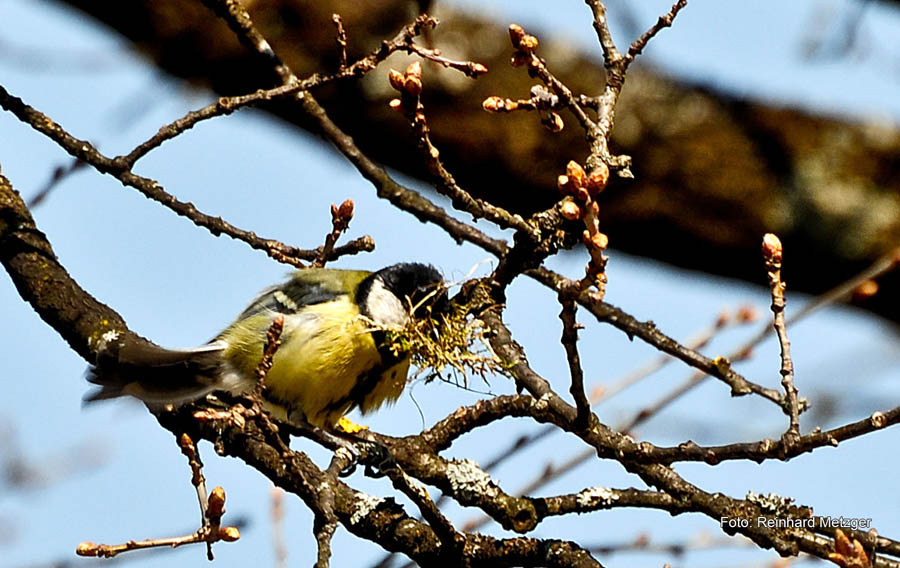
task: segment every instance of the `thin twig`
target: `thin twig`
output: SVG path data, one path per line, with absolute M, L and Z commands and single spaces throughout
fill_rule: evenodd
M 291 70 L 274 51 L 269 43 L 265 38 L 255 27 L 249 14 L 238 0 L 203 0 L 204 4 L 208 7 L 228 25 L 239 41 L 265 60 L 276 72 L 282 80 L 283 84 L 291 83 L 295 77 Z
M 656 23 L 631 44 L 623 60 L 623 64 L 627 68 L 637 56 L 641 54 L 643 50 L 651 39 L 657 35 L 662 29 L 671 27 L 675 18 L 678 14 L 687 4 L 687 0 L 677 0 L 668 13 L 659 17 Z
M 178 438 L 178 444 L 183 454 L 187 457 L 192 473 L 192 483 L 195 488 L 198 498 L 201 515 L 201 526 L 207 527 L 208 497 L 205 482 L 206 481 L 202 471 L 203 465 L 199 452 L 194 442 L 187 433 L 183 433 Z M 209 559 L 212 560 L 212 543 L 207 541 L 207 554 Z
M 219 541 L 234 542 L 240 538 L 240 531 L 235 527 L 231 526 L 221 527 L 221 518 L 225 511 L 225 491 L 220 487 L 216 487 L 211 493 L 207 501 L 206 512 L 203 526 L 197 531 L 189 535 L 156 539 L 150 539 L 137 541 L 131 540 L 122 544 L 112 545 L 98 544 L 90 542 L 81 542 L 76 549 L 76 554 L 80 556 L 92 557 L 111 558 L 125 552 L 150 548 L 165 547 L 173 548 L 185 545 L 204 542 L 208 545 L 208 560 L 213 560 L 211 544 Z
M 585 393 L 583 373 L 577 346 L 578 336 L 577 331 L 581 326 L 576 321 L 576 308 L 573 300 L 560 297 L 560 301 L 562 308 L 559 317 L 563 324 L 561 342 L 566 352 L 571 378 L 570 392 L 575 402 L 578 413 L 575 423 L 577 428 L 586 428 L 589 424 L 591 413 L 591 405 Z
M 767 388 L 748 380 L 732 368 L 730 360 L 726 357 L 709 358 L 694 350 L 683 345 L 662 332 L 651 322 L 642 322 L 619 308 L 597 299 L 590 292 L 582 292 L 576 301 L 600 322 L 609 323 L 629 336 L 639 338 L 655 348 L 676 358 L 691 366 L 708 374 L 727 384 L 731 389 L 731 396 L 758 395 L 780 406 L 784 406 L 784 398 L 781 392 Z M 530 276 L 558 293 L 576 286 L 576 282 L 542 267 L 525 272 Z
M 86 166 L 85 162 L 75 159 L 65 166 L 57 166 L 54 170 L 48 182 L 38 191 L 31 198 L 26 205 L 32 209 L 42 203 L 50 193 L 60 182 L 73 173 Z
M 545 60 L 535 53 L 539 43 L 536 37 L 532 35 L 528 35 L 522 27 L 512 23 L 509 27 L 509 33 L 512 44 L 516 50 L 511 61 L 514 66 L 525 66 L 531 76 L 537 77 L 557 95 L 561 103 L 572 112 L 590 139 L 600 134 L 596 123 L 592 120 L 581 106 L 579 98 L 561 81 L 549 70 Z
M 437 182 L 436 189 L 442 194 L 450 198 L 455 208 L 468 213 L 475 219 L 486 218 L 501 228 L 514 228 L 535 238 L 538 229 L 519 215 L 511 213 L 505 209 L 473 196 L 466 190 L 459 186 L 453 176 L 445 167 L 440 159 L 440 152 L 431 140 L 430 132 L 421 98 L 423 88 L 421 64 L 417 61 L 408 66 L 404 74 L 391 68 L 389 75 L 389 80 L 392 87 L 401 94 L 401 98 L 390 100 L 390 107 L 401 113 L 409 120 L 411 129 L 416 137 L 417 145 L 430 172 Z
M 657 356 L 609 384 L 599 384 L 591 390 L 590 395 L 592 406 L 608 399 L 631 386 L 650 376 L 677 359 L 664 353 Z M 684 342 L 685 347 L 694 350 L 698 350 L 708 345 L 717 334 L 736 325 L 742 325 L 754 322 L 758 317 L 754 309 L 747 305 L 738 309 L 734 315 L 724 312 L 718 315 L 715 322 L 706 329 L 700 331 Z
M 346 68 L 348 59 L 347 56 L 347 38 L 342 19 L 339 14 L 336 13 L 332 15 L 332 21 L 336 29 L 336 42 L 340 50 L 339 53 L 339 70 L 343 70 Z
M 222 517 L 225 512 L 225 490 L 221 487 L 215 487 L 209 495 L 207 499 L 207 505 L 205 511 L 205 516 L 204 523 L 199 532 L 218 536 L 220 529 Z M 207 546 L 207 557 L 209 561 L 213 561 L 214 557 L 212 547 L 212 543 L 216 541 L 211 536 L 205 539 Z
M 592 154 L 584 161 L 590 170 L 596 167 L 600 161 L 606 161 L 611 168 L 621 168 L 619 175 L 630 175 L 630 160 L 626 160 L 626 156 L 613 157 L 608 148 L 609 139 L 614 125 L 615 109 L 619 96 L 624 85 L 627 69 L 630 64 L 652 38 L 662 29 L 671 25 L 673 20 L 686 3 L 686 0 L 678 0 L 669 12 L 663 16 L 633 44 L 625 56 L 619 52 L 612 37 L 606 15 L 606 8 L 602 0 L 584 0 L 593 12 L 593 25 L 603 52 L 605 69 L 607 73 L 605 91 L 599 96 L 597 128 L 595 132 L 588 132 Z
M 643 552 L 651 554 L 665 554 L 681 559 L 691 553 L 716 549 L 746 549 L 756 547 L 752 542 L 746 539 L 736 539 L 725 535 L 717 536 L 702 533 L 683 541 L 656 541 L 645 533 L 636 534 L 635 539 L 594 544 L 590 545 L 589 549 L 596 554 L 607 555 L 614 555 L 627 552 Z M 800 560 L 805 559 L 811 561 L 820 559 L 810 556 L 803 556 Z M 789 565 L 794 566 L 796 562 Z
M 498 255 L 503 254 L 507 247 L 504 241 L 492 238 L 475 228 L 448 215 L 446 211 L 416 192 L 398 183 L 381 167 L 366 156 L 356 145 L 353 139 L 336 126 L 321 106 L 308 91 L 301 89 L 293 93 L 302 110 L 318 125 L 320 133 L 334 144 L 357 169 L 361 175 L 376 187 L 378 196 L 388 200 L 396 207 L 412 214 L 421 221 L 433 223 L 443 228 L 459 243 L 469 241 Z M 347 68 L 347 76 L 361 76 L 405 44 L 408 38 L 417 37 L 423 30 L 438 24 L 435 19 L 422 13 L 412 24 L 406 26 L 391 40 L 383 43 L 378 50 L 366 58 Z M 227 21 L 236 20 L 247 23 L 252 27 L 248 14 L 236 3 L 217 0 L 221 5 L 217 13 Z M 294 89 L 295 77 L 279 58 L 272 59 L 264 48 L 259 54 L 268 61 L 282 80 L 284 89 Z M 230 24 L 243 43 L 255 50 L 259 50 L 261 36 L 255 30 L 248 32 L 245 24 Z M 355 68 L 356 75 L 350 72 Z
M 824 308 L 837 302 L 849 299 L 857 288 L 865 282 L 876 279 L 896 269 L 900 264 L 900 247 L 896 247 L 884 254 L 871 265 L 853 277 L 837 285 L 833 288 L 807 302 L 790 316 L 786 318 L 786 325 L 793 325 Z M 749 350 L 771 336 L 771 329 L 769 325 L 765 325 L 760 329 L 759 333 L 743 346 L 741 350 Z
M 879 277 L 897 268 L 900 258 L 900 248 L 889 251 L 860 273 L 808 302 L 802 308 L 786 319 L 786 323 L 790 325 L 797 324 L 827 306 L 850 297 L 854 291 L 860 284 Z M 629 431 L 646 420 L 670 403 L 704 382 L 709 375 L 702 372 L 694 375 L 662 397 L 659 402 L 641 410 L 635 418 L 624 431 Z M 771 325 L 765 325 L 756 336 L 730 353 L 728 359 L 735 362 L 747 359 L 755 346 L 771 336 Z M 799 411 L 804 411 L 807 407 L 806 398 L 798 398 Z
M 798 400 L 798 392 L 794 382 L 794 369 L 790 351 L 790 344 L 787 335 L 784 312 L 785 308 L 785 285 L 781 278 L 783 251 L 781 242 L 776 235 L 769 233 L 764 236 L 762 250 L 772 299 L 771 307 L 774 317 L 774 326 L 780 345 L 782 385 L 785 391 L 786 404 L 784 408 L 785 412 L 789 417 L 789 426 L 784 435 L 784 440 L 786 444 L 796 441 L 799 436 L 799 422 L 800 406 Z
M 436 21 L 426 16 L 420 16 L 411 24 L 404 27 L 393 39 L 383 42 L 377 50 L 348 66 L 344 66 L 336 73 L 329 75 L 314 74 L 304 79 L 298 79 L 271 49 L 270 45 L 255 32 L 244 43 L 253 46 L 259 55 L 271 64 L 282 81 L 281 85 L 268 89 L 261 89 L 249 94 L 227 97 L 220 97 L 217 101 L 197 110 L 188 112 L 182 117 L 160 128 L 156 134 L 133 149 L 129 154 L 115 158 L 123 165 L 130 168 L 141 158 L 157 147 L 206 120 L 230 114 L 240 109 L 287 97 L 300 96 L 305 91 L 340 80 L 362 77 L 393 53 L 404 48 L 407 43 L 424 28 L 434 25 Z M 227 12 L 229 21 L 235 19 L 243 21 L 249 19 L 236 3 L 231 2 L 228 9 L 236 11 L 233 17 Z
M 801 436 L 792 444 L 767 439 L 756 442 L 731 444 L 722 446 L 700 446 L 689 442 L 675 447 L 656 447 L 646 454 L 658 463 L 673 463 L 677 461 L 699 461 L 714 465 L 724 461 L 747 460 L 759 463 L 770 459 L 787 460 L 820 448 L 838 446 L 841 442 L 859 437 L 900 423 L 900 406 L 889 410 L 873 412 L 869 417 L 828 430 L 823 431 L 817 428 L 809 434 Z
M 518 111 L 554 111 L 568 108 L 568 102 L 549 92 L 543 87 L 539 86 L 540 90 L 532 88 L 532 96 L 528 99 L 515 100 L 496 96 L 489 97 L 483 101 L 483 109 L 489 112 L 500 113 L 506 113 Z M 595 110 L 599 107 L 599 99 L 581 94 L 577 96 L 577 102 L 583 107 Z
M 606 14 L 606 8 L 604 2 L 597 0 L 585 0 L 585 2 L 592 10 L 594 18 L 593 25 L 603 52 L 605 65 L 609 67 L 618 63 L 622 57 L 617 48 L 610 32 Z
M 185 545 L 203 542 L 209 542 L 212 537 L 204 535 L 201 530 L 189 535 L 157 539 L 131 540 L 119 545 L 108 545 L 85 542 L 78 545 L 75 552 L 80 556 L 107 558 L 111 558 L 128 551 L 162 547 L 175 548 Z M 223 527 L 220 532 L 229 534 L 217 535 L 213 542 L 220 540 L 231 542 L 239 538 L 239 530 L 235 527 Z
M 328 116 L 324 109 L 309 93 L 305 93 L 300 102 L 306 112 L 318 125 L 322 134 L 336 146 L 359 172 L 366 179 L 376 188 L 378 197 L 385 199 L 400 210 L 408 212 L 420 221 L 432 223 L 442 228 L 458 243 L 469 242 L 481 247 L 499 256 L 508 249 L 505 241 L 491 237 L 474 227 L 451 216 L 442 208 L 415 191 L 397 182 L 380 166 L 365 155 L 356 145 L 352 138 L 340 129 Z
M 265 381 L 268 373 L 272 366 L 274 356 L 281 344 L 280 338 L 284 327 L 284 323 L 285 319 L 284 314 L 277 314 L 273 319 L 267 331 L 262 357 L 257 367 L 255 372 L 257 379 L 253 395 L 257 400 L 261 400 L 265 389 Z
M 789 447 L 782 442 L 768 439 L 745 443 L 737 443 L 720 446 L 701 446 L 689 441 L 670 447 L 657 446 L 647 441 L 637 442 L 616 429 L 600 424 L 585 432 L 576 430 L 572 425 L 576 411 L 553 395 L 545 395 L 535 401 L 523 395 L 507 395 L 481 402 L 473 406 L 460 408 L 454 415 L 439 422 L 421 434 L 428 444 L 438 450 L 445 448 L 455 439 L 468 432 L 506 417 L 529 417 L 540 423 L 548 423 L 578 436 L 595 449 L 593 454 L 629 463 L 636 463 L 669 465 L 681 461 L 700 462 L 715 465 L 723 461 L 746 460 L 758 463 L 769 460 L 785 461 L 820 448 L 837 446 L 841 443 L 900 423 L 900 407 L 873 413 L 867 418 L 825 431 L 818 429 L 800 437 L 796 444 Z M 552 407 L 563 408 L 572 419 L 561 417 Z
M 303 266 L 302 260 L 314 260 L 317 252 L 289 246 L 277 240 L 262 238 L 251 231 L 242 230 L 219 217 L 215 217 L 201 212 L 192 203 L 179 201 L 156 181 L 133 173 L 124 158 L 110 158 L 104 155 L 88 142 L 74 137 L 47 116 L 28 105 L 0 86 L 0 106 L 54 141 L 72 156 L 89 164 L 100 172 L 114 177 L 124 184 L 138 190 L 148 198 L 156 201 L 176 213 L 189 219 L 195 224 L 206 229 L 214 235 L 225 234 L 266 253 L 275 260 L 299 267 Z
M 463 73 L 470 78 L 476 78 L 488 72 L 488 69 L 483 64 L 471 61 L 462 61 L 454 60 L 444 57 L 440 49 L 428 49 L 415 44 L 411 37 L 401 49 L 409 53 L 414 53 L 423 58 L 448 68 L 454 69 Z
M 284 490 L 278 487 L 273 486 L 270 492 L 271 504 L 272 540 L 274 550 L 275 564 L 275 568 L 287 568 L 287 549 L 284 538 Z
M 320 256 L 313 262 L 312 266 L 317 267 L 324 267 L 328 259 L 333 253 L 334 247 L 337 241 L 340 237 L 348 228 L 353 216 L 354 202 L 348 199 L 343 202 L 340 207 L 332 204 L 331 208 L 332 224 L 332 229 L 326 237 L 325 243 L 320 249 Z
M 650 419 L 692 390 L 698 385 L 706 380 L 710 376 L 701 372 L 691 373 L 689 378 L 680 384 L 670 390 L 654 402 L 642 408 L 630 419 L 617 426 L 618 431 L 631 435 L 636 427 L 642 424 Z

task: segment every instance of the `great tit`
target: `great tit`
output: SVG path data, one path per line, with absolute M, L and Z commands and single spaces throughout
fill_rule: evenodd
M 265 381 L 265 399 L 269 409 L 287 414 L 282 418 L 300 418 L 314 426 L 333 427 L 341 417 L 358 406 L 364 414 L 398 399 L 408 378 L 409 356 L 394 353 L 385 343 L 385 329 L 404 325 L 409 319 L 445 311 L 449 305 L 442 277 L 433 266 L 415 263 L 400 263 L 373 272 L 332 269 L 306 269 L 295 272 L 288 281 L 262 291 L 232 324 L 206 345 L 186 350 L 170 350 L 147 343 L 135 348 L 122 345 L 114 361 L 99 362 L 88 369 L 88 381 L 101 387 L 86 396 L 86 402 L 131 395 L 153 406 L 187 403 L 215 391 L 246 392 L 256 386 L 255 371 L 262 357 L 267 331 L 277 314 L 285 315 L 281 343 Z

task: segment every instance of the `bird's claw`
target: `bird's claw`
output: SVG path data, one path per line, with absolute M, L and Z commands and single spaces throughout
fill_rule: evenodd
M 350 476 L 355 472 L 362 455 L 358 448 L 351 442 L 344 441 L 344 442 L 335 452 L 335 458 L 340 459 L 346 463 L 338 473 L 338 477 L 342 478 Z
M 366 462 L 365 475 L 368 477 L 377 478 L 384 477 L 388 470 L 400 468 L 387 447 L 381 444 L 373 442 L 367 442 L 368 458 Z

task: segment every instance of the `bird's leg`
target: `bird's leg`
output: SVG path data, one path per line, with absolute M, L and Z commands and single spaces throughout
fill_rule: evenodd
M 356 444 L 367 441 L 337 429 L 328 429 L 311 424 L 301 412 L 289 412 L 284 416 L 285 425 L 289 427 L 292 435 L 305 437 L 319 443 L 325 447 L 336 452 L 343 451 L 348 454 L 348 465 L 339 473 L 339 477 L 346 477 L 352 475 L 364 454 Z
M 369 428 L 358 426 L 345 418 L 341 418 L 337 425 L 333 428 L 324 428 L 311 424 L 301 412 L 291 412 L 284 416 L 285 424 L 290 430 L 291 434 L 308 438 L 336 452 L 342 450 L 348 453 L 349 464 L 339 473 L 339 477 L 346 477 L 355 472 L 357 466 L 361 461 L 366 464 L 365 475 L 375 478 L 384 476 L 384 470 L 397 466 L 387 447 L 381 443 L 377 442 L 366 437 L 365 432 Z

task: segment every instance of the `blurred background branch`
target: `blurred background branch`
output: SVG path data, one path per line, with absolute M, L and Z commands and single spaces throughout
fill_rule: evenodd
M 615 179 L 602 197 L 601 222 L 613 248 L 704 271 L 757 281 L 757 238 L 766 231 L 779 234 L 791 254 L 787 278 L 792 289 L 820 293 L 858 272 L 900 241 L 900 132 L 895 123 L 854 117 L 851 109 L 832 117 L 763 100 L 748 101 L 708 86 L 674 79 L 664 70 L 642 62 L 631 72 L 617 108 L 612 150 L 633 156 L 635 180 Z M 429 87 L 424 99 L 429 109 L 431 134 L 449 171 L 475 195 L 524 215 L 546 207 L 555 200 L 555 174 L 571 159 L 582 160 L 582 135 L 569 114 L 563 115 L 568 127 L 550 136 L 532 113 L 510 113 L 498 118 L 482 111 L 481 102 L 490 95 L 527 98 L 533 80 L 509 66 L 504 31 L 508 24 L 435 2 L 435 13 L 443 23 L 427 37 L 450 58 L 482 61 L 491 72 L 475 82 L 435 65 L 426 65 Z M 245 94 L 273 85 L 273 79 L 240 45 L 224 24 L 201 5 L 174 0 L 139 0 L 109 4 L 78 0 L 55 0 L 79 9 L 116 30 L 164 71 L 223 95 Z M 363 56 L 414 16 L 420 3 L 407 0 L 264 0 L 250 5 L 258 27 L 298 76 L 339 68 L 342 50 L 336 45 L 332 13 L 340 14 L 346 33 L 349 59 Z M 427 178 L 415 141 L 383 101 L 389 96 L 383 81 L 366 80 L 318 89 L 315 94 L 334 120 L 372 158 L 409 175 Z M 605 77 L 599 53 L 584 53 L 546 33 L 542 53 L 559 78 L 577 93 L 600 93 Z M 890 274 L 881 281 L 881 293 L 864 299 L 863 306 L 894 320 L 900 319 L 900 304 L 891 300 L 900 278 Z M 316 130 L 294 106 L 274 103 L 265 108 L 285 121 Z M 817 31 L 847 25 L 860 34 L 857 12 L 809 25 Z M 628 7 L 616 11 L 635 19 Z M 859 1 L 859 14 L 871 2 Z

